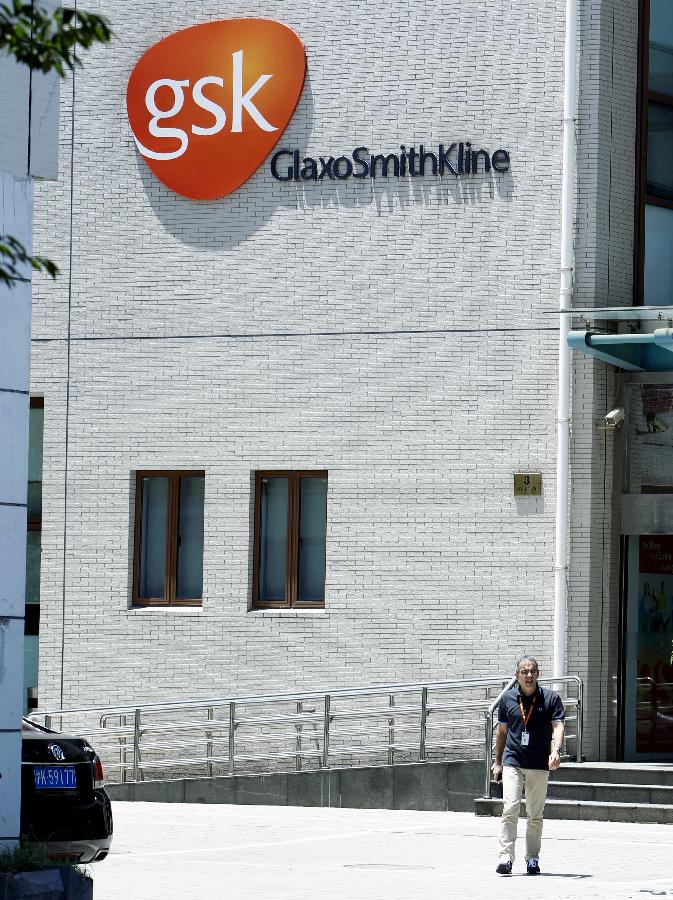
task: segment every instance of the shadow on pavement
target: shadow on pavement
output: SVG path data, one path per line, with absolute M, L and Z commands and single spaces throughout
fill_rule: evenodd
M 505 877 L 523 877 L 528 879 L 535 877 L 546 877 L 563 878 L 582 879 L 593 878 L 594 876 L 590 874 L 566 873 L 545 872 L 541 872 L 536 876 L 530 876 L 525 872 L 517 872 Z

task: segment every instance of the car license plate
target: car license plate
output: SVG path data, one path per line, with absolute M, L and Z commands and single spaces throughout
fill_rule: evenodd
M 36 789 L 73 789 L 77 787 L 75 766 L 34 766 L 34 780 Z

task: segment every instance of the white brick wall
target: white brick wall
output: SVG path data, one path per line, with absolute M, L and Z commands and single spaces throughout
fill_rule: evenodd
M 65 704 L 336 685 L 508 671 L 521 651 L 535 652 L 548 673 L 552 649 L 557 322 L 541 311 L 557 308 L 564 5 L 525 2 L 456 8 L 447 16 L 425 1 L 406 8 L 371 2 L 332 7 L 296 2 L 233 2 L 226 16 L 268 15 L 296 28 L 307 48 L 310 75 L 297 112 L 281 143 L 311 155 L 349 152 L 361 143 L 377 150 L 464 138 L 513 155 L 510 174 L 460 183 L 434 180 L 290 184 L 274 183 L 265 164 L 237 193 L 214 203 L 195 203 L 173 196 L 152 176 L 134 149 L 124 111 L 125 80 L 143 49 L 176 28 L 222 16 L 215 2 L 105 2 L 118 38 L 110 48 L 91 51 L 77 80 L 75 105 L 73 267 L 69 273 L 70 91 L 62 91 L 61 182 L 38 188 L 36 233 L 40 249 L 58 259 L 64 271 L 57 287 L 36 288 L 33 389 L 46 395 L 40 703 L 59 704 L 64 555 L 65 559 Z M 329 477 L 326 611 L 300 613 L 249 612 L 251 474 L 256 468 L 327 468 Z M 203 611 L 129 611 L 134 469 L 196 467 L 207 471 Z M 605 3 L 582 3 L 583 60 L 578 211 L 578 295 L 588 305 L 608 300 L 605 271 L 628 294 L 628 272 L 603 223 L 627 208 L 631 189 L 622 170 L 608 184 L 596 164 L 608 138 L 601 92 L 611 53 Z M 587 671 L 602 633 L 593 594 L 599 524 L 588 511 L 601 502 L 603 453 L 589 426 L 605 400 L 604 368 L 580 360 L 576 373 L 574 467 L 589 495 L 574 493 L 571 667 Z M 543 501 L 516 503 L 511 492 L 513 471 L 543 471 Z M 63 545 L 68 311 L 71 307 L 66 549 Z M 628 84 L 620 86 L 614 108 L 628 120 Z M 615 14 L 621 48 L 628 44 L 627 25 Z
M 632 302 L 638 15 L 638 0 L 596 0 L 581 4 L 580 102 L 578 112 L 578 184 L 575 306 L 583 307 L 628 305 Z M 574 361 L 572 466 L 571 544 L 568 667 L 586 677 L 588 687 L 585 720 L 588 754 L 612 758 L 616 751 L 615 740 L 617 705 L 619 599 L 619 469 L 613 468 L 614 435 L 595 431 L 607 411 L 616 405 L 618 382 L 614 368 L 577 354 Z

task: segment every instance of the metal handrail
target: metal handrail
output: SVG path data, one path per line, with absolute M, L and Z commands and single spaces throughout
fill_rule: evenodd
M 390 763 L 464 756 L 481 745 L 482 714 L 493 707 L 494 691 L 500 696 L 509 682 L 508 677 L 490 677 L 378 685 L 329 691 L 303 691 L 265 695 L 192 698 L 167 702 L 62 708 L 33 713 L 48 727 L 66 728 L 85 735 L 94 742 L 106 765 L 122 782 L 150 777 L 174 777 L 173 771 L 184 777 L 233 773 L 237 771 L 277 771 L 269 767 L 288 762 L 298 771 L 307 763 L 326 769 L 336 757 L 343 766 L 380 754 Z M 105 755 L 116 748 L 117 760 Z
M 576 721 L 576 732 L 574 736 L 576 744 L 576 761 L 583 762 L 582 746 L 583 736 L 583 704 L 584 682 L 579 676 L 567 676 L 559 678 L 550 677 L 539 679 L 538 683 L 556 685 L 577 685 L 577 697 L 565 697 L 564 702 L 564 707 L 576 707 L 576 716 L 567 718 Z M 488 799 L 492 798 L 492 787 L 491 772 L 493 748 L 493 716 L 504 694 L 514 686 L 518 679 L 514 675 L 488 708 L 485 715 L 484 767 L 484 797 Z M 565 740 L 572 736 L 566 735 Z
M 179 709 L 225 706 L 232 702 L 243 705 L 254 705 L 297 700 L 323 700 L 326 695 L 335 698 L 382 695 L 393 693 L 406 693 L 418 691 L 425 687 L 429 689 L 485 687 L 494 686 L 505 683 L 506 679 L 499 676 L 471 679 L 458 679 L 428 682 L 397 683 L 360 688 L 337 689 L 329 691 L 299 691 L 266 695 L 230 696 L 214 698 L 195 698 L 157 703 L 129 704 L 113 704 L 40 710 L 32 714 L 32 718 L 92 712 L 117 713 L 128 713 L 140 709 L 145 712 Z

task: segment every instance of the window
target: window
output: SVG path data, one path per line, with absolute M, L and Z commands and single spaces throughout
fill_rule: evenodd
M 253 607 L 262 608 L 298 607 L 303 608 L 323 607 L 325 603 L 325 585 L 327 502 L 327 472 L 295 471 L 256 472 L 255 481 L 255 524 L 253 590 Z
M 673 156 L 673 4 L 668 0 L 642 0 L 641 17 L 641 74 L 639 152 L 640 168 L 637 238 L 636 242 L 637 254 L 635 302 L 650 305 L 669 305 L 673 287 L 673 180 L 670 163 Z
M 203 534 L 205 478 L 203 472 L 182 472 L 138 471 L 136 475 L 133 602 L 135 606 L 169 605 L 200 606 L 202 602 L 203 570 Z
M 40 589 L 42 518 L 43 440 L 44 406 L 43 398 L 30 397 L 29 426 L 28 499 L 25 599 L 24 685 L 24 711 L 30 712 L 38 706 L 37 692 L 38 684 L 39 652 Z

